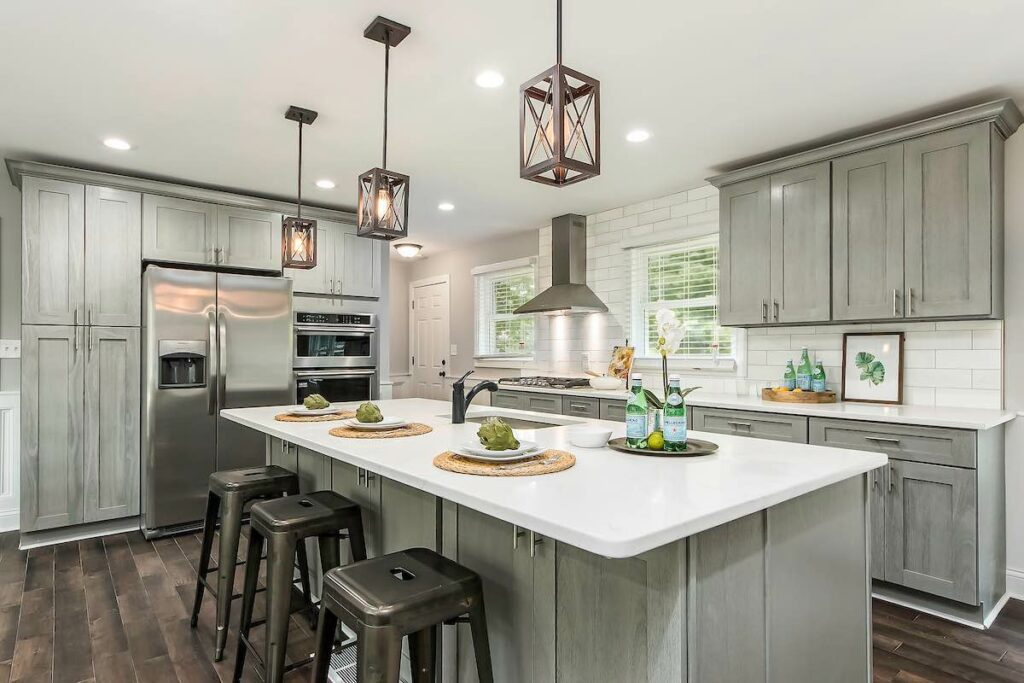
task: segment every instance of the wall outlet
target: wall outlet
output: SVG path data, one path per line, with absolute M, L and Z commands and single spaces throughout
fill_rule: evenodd
M 582 369 L 585 371 L 590 369 L 590 352 L 582 352 L 580 356 L 581 360 Z
M 21 352 L 21 341 L 18 339 L 0 339 L 0 358 L 9 359 L 15 359 L 20 358 Z
M 457 345 L 451 343 L 450 348 L 450 356 L 456 356 L 458 353 L 457 349 Z

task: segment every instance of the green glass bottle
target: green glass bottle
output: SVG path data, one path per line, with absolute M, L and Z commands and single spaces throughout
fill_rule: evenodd
M 649 406 L 646 396 L 643 390 L 642 377 L 639 373 L 633 373 L 631 377 L 631 389 L 632 393 L 626 404 L 626 446 L 634 448 L 647 448 Z
M 796 372 L 792 360 L 789 360 L 783 375 L 783 382 L 782 386 L 788 390 L 792 390 L 796 388 Z
M 815 392 L 824 392 L 826 389 L 826 375 L 820 360 L 816 364 L 811 377 L 811 389 Z
M 796 372 L 796 384 L 798 388 L 804 391 L 811 391 L 811 383 L 812 367 L 807 348 L 803 347 L 801 353 L 801 359 Z
M 666 398 L 664 410 L 664 451 L 678 452 L 686 450 L 687 430 L 687 421 L 685 401 L 680 388 L 680 378 L 676 376 L 670 376 L 668 394 Z

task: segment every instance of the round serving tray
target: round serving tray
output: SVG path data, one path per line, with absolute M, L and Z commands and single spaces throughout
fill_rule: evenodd
M 688 439 L 686 451 L 660 451 L 636 448 L 625 446 L 625 436 L 609 440 L 608 447 L 617 451 L 639 455 L 659 457 L 693 457 L 714 454 L 720 446 L 712 442 L 695 439 Z

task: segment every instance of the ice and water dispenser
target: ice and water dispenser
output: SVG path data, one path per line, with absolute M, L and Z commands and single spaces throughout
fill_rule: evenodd
M 159 362 L 159 389 L 177 389 L 205 387 L 207 383 L 207 341 L 160 340 L 158 348 Z

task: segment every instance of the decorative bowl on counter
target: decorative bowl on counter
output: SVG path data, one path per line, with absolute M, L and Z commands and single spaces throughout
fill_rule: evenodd
M 583 448 L 601 448 L 605 446 L 612 434 L 612 430 L 598 427 L 584 426 L 586 427 L 573 427 L 569 429 L 569 439 L 572 445 Z
M 604 375 L 602 376 L 598 376 L 590 377 L 589 380 L 591 387 L 597 390 L 614 390 L 622 388 L 623 384 L 622 379 L 612 376 Z

